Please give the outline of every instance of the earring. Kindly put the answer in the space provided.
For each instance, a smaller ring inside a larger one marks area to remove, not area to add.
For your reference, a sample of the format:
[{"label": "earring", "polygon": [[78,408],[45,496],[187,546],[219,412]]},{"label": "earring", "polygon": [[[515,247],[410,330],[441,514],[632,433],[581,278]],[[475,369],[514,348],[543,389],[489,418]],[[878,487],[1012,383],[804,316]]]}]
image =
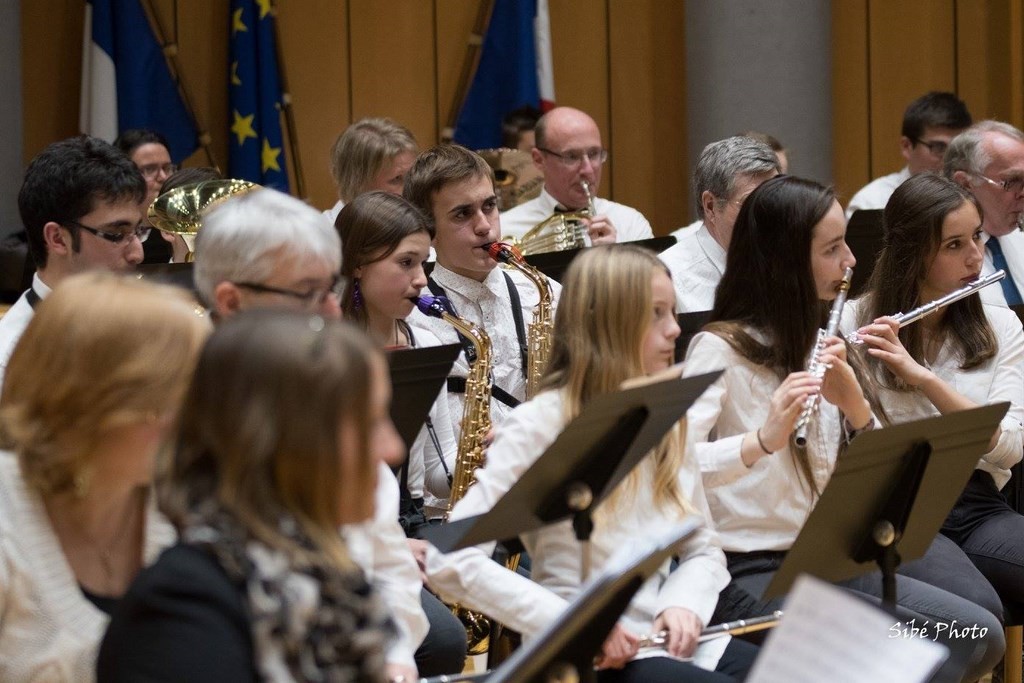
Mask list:
[{"label": "earring", "polygon": [[353,306],[355,311],[361,310],[363,306],[363,301],[358,278],[353,280],[352,294]]}]

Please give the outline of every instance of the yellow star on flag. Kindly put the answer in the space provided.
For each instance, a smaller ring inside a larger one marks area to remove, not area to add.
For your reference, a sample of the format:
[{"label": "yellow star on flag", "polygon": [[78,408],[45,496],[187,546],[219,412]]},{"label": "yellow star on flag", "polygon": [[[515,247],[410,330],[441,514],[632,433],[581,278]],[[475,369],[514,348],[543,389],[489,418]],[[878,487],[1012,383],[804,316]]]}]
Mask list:
[{"label": "yellow star on flag", "polygon": [[271,4],[271,0],[256,0],[256,1],[260,8],[259,19],[263,19],[272,9]]},{"label": "yellow star on flag", "polygon": [[230,81],[232,85],[242,85],[242,82],[237,73],[238,67],[238,60],[232,62],[230,72]]},{"label": "yellow star on flag", "polygon": [[244,117],[240,115],[238,110],[233,111],[234,122],[231,127],[231,131],[237,135],[238,139],[238,145],[242,146],[247,138],[257,138],[257,135],[253,128],[253,122],[255,114]]},{"label": "yellow star on flag", "polygon": [[268,140],[264,137],[262,151],[261,155],[262,159],[262,172],[265,173],[269,170],[281,171],[277,158],[281,152],[281,147],[271,147]]},{"label": "yellow star on flag", "polygon": [[239,8],[233,12],[232,25],[232,35],[239,32],[246,32],[249,30],[242,20],[243,10],[245,8]]}]

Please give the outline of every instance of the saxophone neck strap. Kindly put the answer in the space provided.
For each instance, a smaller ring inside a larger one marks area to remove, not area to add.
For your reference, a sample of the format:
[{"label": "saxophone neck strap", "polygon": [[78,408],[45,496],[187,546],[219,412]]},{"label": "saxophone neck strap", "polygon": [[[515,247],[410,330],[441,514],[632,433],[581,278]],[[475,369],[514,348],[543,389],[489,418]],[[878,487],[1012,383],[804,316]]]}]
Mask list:
[{"label": "saxophone neck strap", "polygon": [[[492,397],[510,408],[515,408],[522,402],[513,396],[496,384],[492,384],[491,389],[491,393]],[[447,389],[449,393],[465,394],[466,378],[462,377],[447,377]]]},{"label": "saxophone neck strap", "polygon": [[[526,337],[526,331],[521,302],[518,290],[513,280],[504,270],[501,274],[504,276],[509,295],[520,352],[521,368],[524,378],[528,378],[528,345]],[[434,296],[444,296],[448,298],[446,291],[432,277],[428,279],[428,288]],[[472,343],[467,339],[460,332],[456,331],[457,335],[465,348],[472,348]],[[467,360],[471,356],[467,352]],[[496,392],[494,397],[498,397]]]}]

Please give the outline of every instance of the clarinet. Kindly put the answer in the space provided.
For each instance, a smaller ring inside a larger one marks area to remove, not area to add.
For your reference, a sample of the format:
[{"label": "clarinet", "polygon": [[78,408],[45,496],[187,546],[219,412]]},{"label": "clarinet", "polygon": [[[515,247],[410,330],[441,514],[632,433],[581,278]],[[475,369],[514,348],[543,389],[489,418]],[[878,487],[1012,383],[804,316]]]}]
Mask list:
[{"label": "clarinet", "polygon": [[[824,340],[828,337],[835,336],[838,331],[843,308],[845,304],[853,273],[852,268],[846,268],[835,299],[829,314],[825,329],[819,329],[817,339],[811,353],[810,360],[807,366],[807,371],[814,377],[821,380],[828,368],[820,360],[820,354],[824,347]],[[796,423],[794,439],[797,446],[801,448],[805,447],[807,442],[807,434],[810,422],[818,410],[821,398],[820,391],[807,398],[803,409]]]},{"label": "clarinet", "polygon": [[[1005,270],[999,270],[991,274],[973,281],[961,288],[912,310],[906,313],[898,313],[891,316],[897,323],[901,327],[911,324],[927,316],[941,308],[968,296],[1006,277]],[[855,331],[846,337],[847,341],[853,344],[862,344],[863,342]]]}]

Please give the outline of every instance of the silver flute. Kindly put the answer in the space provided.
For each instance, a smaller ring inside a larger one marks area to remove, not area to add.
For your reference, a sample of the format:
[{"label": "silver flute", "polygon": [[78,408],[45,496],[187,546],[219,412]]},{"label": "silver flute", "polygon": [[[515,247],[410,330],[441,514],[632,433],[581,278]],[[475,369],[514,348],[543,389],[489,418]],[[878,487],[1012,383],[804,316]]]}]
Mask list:
[{"label": "silver flute", "polygon": [[[838,333],[841,316],[847,297],[852,278],[853,268],[846,268],[824,330],[820,329],[807,366],[807,370],[813,377],[821,379],[829,368],[820,361],[820,355],[826,338],[834,336]],[[808,429],[811,421],[818,410],[822,394],[818,391],[806,399],[803,410],[797,420],[794,431],[794,440],[796,445],[802,448],[806,446]]]},{"label": "silver flute", "polygon": [[[891,317],[902,327],[913,323],[935,312],[941,308],[968,296],[1006,277],[1006,272],[1002,269],[973,281],[961,288],[912,310],[906,313],[897,313]],[[863,340],[858,337],[857,332],[847,335],[846,340],[852,344],[862,344]]]},{"label": "silver flute", "polygon": [[[778,610],[769,615],[746,619],[742,619],[710,626],[704,629],[698,639],[699,643],[729,635],[740,635],[775,627],[783,617],[783,611]],[[668,630],[663,630],[654,634],[642,636],[639,643],[639,649],[661,647],[668,643]]]}]

